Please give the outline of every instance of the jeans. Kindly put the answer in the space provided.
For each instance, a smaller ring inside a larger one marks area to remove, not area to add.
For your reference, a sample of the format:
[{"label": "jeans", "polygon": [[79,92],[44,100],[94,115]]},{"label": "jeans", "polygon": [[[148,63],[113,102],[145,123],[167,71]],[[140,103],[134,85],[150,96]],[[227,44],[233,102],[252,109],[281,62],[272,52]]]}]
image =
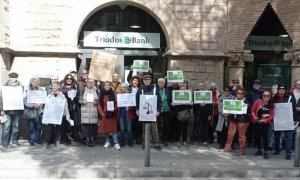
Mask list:
[{"label": "jeans", "polygon": [[9,136],[11,125],[12,127],[12,136],[13,142],[17,142],[19,137],[19,121],[20,115],[17,113],[13,114],[6,114],[7,118],[7,121],[3,123],[3,127],[1,143],[4,145],[5,144],[9,144],[9,140],[10,134]]},{"label": "jeans", "polygon": [[39,116],[35,119],[28,119],[28,139],[29,143],[41,143],[41,128],[42,130],[41,116]]},{"label": "jeans", "polygon": [[118,143],[118,138],[117,133],[112,133],[114,134],[106,134],[105,136],[106,142],[110,142],[110,137],[111,135],[115,144]]},{"label": "jeans", "polygon": [[194,128],[193,135],[195,140],[198,141],[204,142],[208,140],[208,116],[206,115],[195,115],[194,118]]},{"label": "jeans", "polygon": [[280,152],[280,144],[281,136],[282,132],[284,133],[284,140],[286,152],[286,155],[291,155],[292,151],[293,135],[293,130],[287,130],[287,131],[274,131],[275,137],[275,150],[276,152]]},{"label": "jeans", "polygon": [[127,118],[125,118],[119,117],[120,129],[121,130],[120,135],[120,140],[121,144],[124,144],[125,140],[125,135],[127,130],[127,136],[128,142],[131,142],[132,140],[132,120],[127,120]]},{"label": "jeans", "polygon": [[273,128],[273,123],[272,123],[268,131],[268,147],[271,148],[272,148],[273,142],[272,142]]}]

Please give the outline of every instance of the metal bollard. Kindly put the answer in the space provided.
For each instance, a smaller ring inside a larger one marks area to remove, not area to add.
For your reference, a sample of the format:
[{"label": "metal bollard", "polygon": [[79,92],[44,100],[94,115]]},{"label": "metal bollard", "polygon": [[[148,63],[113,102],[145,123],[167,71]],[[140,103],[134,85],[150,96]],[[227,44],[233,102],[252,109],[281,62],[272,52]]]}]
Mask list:
[{"label": "metal bollard", "polygon": [[144,163],[145,167],[149,167],[150,165],[150,140],[151,136],[150,131],[151,127],[151,123],[145,123],[145,161]]},{"label": "metal bollard", "polygon": [[295,140],[295,156],[294,163],[294,167],[299,167],[300,163],[300,127],[297,127],[296,131]]}]

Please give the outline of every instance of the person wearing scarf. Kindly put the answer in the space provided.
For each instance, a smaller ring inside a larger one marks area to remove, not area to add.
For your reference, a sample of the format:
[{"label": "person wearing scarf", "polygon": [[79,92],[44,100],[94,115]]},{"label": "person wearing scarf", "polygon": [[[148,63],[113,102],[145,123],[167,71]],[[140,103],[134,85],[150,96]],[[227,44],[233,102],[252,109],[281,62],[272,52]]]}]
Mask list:
[{"label": "person wearing scarf", "polygon": [[[110,143],[110,137],[112,136],[114,143],[114,148],[117,150],[121,150],[121,148],[118,142],[117,131],[117,110],[118,112],[115,94],[113,90],[112,89],[111,82],[105,80],[104,85],[104,89],[101,89],[100,95],[99,102],[97,107],[101,117],[100,124],[98,131],[99,134],[104,134],[106,139],[106,141],[103,147],[105,148],[109,148],[111,144]],[[107,110],[108,108],[108,103],[111,103],[109,102],[113,102],[114,107],[112,111]]]}]

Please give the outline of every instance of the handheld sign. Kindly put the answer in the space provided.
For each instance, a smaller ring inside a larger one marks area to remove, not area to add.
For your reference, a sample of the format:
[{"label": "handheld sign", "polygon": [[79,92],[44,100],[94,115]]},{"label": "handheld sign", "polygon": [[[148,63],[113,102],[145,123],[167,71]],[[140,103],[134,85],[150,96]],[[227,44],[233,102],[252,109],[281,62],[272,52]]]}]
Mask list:
[{"label": "handheld sign", "polygon": [[138,72],[148,72],[149,70],[149,61],[147,60],[134,60],[133,62],[134,70],[136,70]]},{"label": "handheld sign", "polygon": [[184,80],[183,73],[183,71],[179,70],[175,70],[171,71],[167,71],[167,79],[168,83],[181,82],[185,81]]},{"label": "handheld sign", "polygon": [[198,104],[205,103],[211,104],[212,102],[212,91],[194,91],[194,104]]},{"label": "handheld sign", "polygon": [[3,110],[24,110],[23,89],[21,86],[12,87],[14,86],[2,86],[2,90],[3,104]]},{"label": "handheld sign", "polygon": [[156,118],[157,110],[157,96],[155,95],[140,95],[139,110],[139,121],[142,121],[155,122],[157,117]]},{"label": "handheld sign", "polygon": [[292,103],[275,103],[275,108],[274,125],[274,129],[275,131],[279,131],[294,130],[294,123],[293,116]]},{"label": "handheld sign", "polygon": [[131,93],[127,93],[123,94],[117,94],[117,107],[123,107],[136,106],[136,98],[135,94]]},{"label": "handheld sign", "polygon": [[172,93],[172,102],[175,104],[191,104],[192,102],[192,98],[191,91],[187,90],[173,90]]},{"label": "handheld sign", "polygon": [[241,100],[228,100],[224,99],[223,102],[223,113],[234,114],[243,114],[247,113],[245,111],[246,108],[244,108],[244,102]]},{"label": "handheld sign", "polygon": [[41,104],[45,104],[45,101],[47,97],[47,91],[39,90],[28,90],[27,93],[27,103],[34,103]]}]

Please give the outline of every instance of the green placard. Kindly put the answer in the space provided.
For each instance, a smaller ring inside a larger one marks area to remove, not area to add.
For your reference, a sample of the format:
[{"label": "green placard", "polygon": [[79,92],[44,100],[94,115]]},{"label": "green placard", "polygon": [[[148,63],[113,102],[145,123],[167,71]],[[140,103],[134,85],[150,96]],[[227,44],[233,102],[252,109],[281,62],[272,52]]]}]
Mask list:
[{"label": "green placard", "polygon": [[210,91],[194,91],[194,103],[212,103],[212,92]]},{"label": "green placard", "polygon": [[149,61],[147,60],[134,60],[133,65],[135,70],[139,72],[148,72],[149,68]]},{"label": "green placard", "polygon": [[175,104],[191,104],[192,102],[191,91],[185,90],[173,90],[172,93],[172,102]]},{"label": "green placard", "polygon": [[224,110],[231,111],[242,111],[243,104],[242,101],[228,101],[224,100],[223,107],[224,105]]},{"label": "green placard", "polygon": [[175,92],[175,100],[177,100],[184,101],[189,100],[189,93],[187,92],[183,92],[183,95],[182,93],[181,95],[182,92]]},{"label": "green placard", "polygon": [[168,82],[183,82],[183,71],[179,70],[174,70],[176,71],[167,71]]}]

